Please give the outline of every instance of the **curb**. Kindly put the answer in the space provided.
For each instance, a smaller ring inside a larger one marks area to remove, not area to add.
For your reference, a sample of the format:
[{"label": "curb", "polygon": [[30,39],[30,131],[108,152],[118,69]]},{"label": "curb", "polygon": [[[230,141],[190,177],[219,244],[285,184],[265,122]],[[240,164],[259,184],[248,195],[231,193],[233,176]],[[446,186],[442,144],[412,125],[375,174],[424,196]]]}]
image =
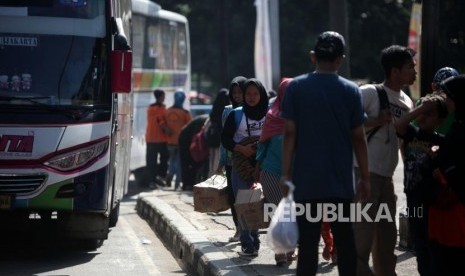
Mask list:
[{"label": "curb", "polygon": [[199,275],[211,276],[228,275],[241,276],[246,274],[220,250],[175,210],[162,200],[153,195],[146,193],[141,193],[137,200],[136,209],[139,216],[148,222],[148,223],[154,231],[168,247],[172,254],[181,261],[187,271]]}]

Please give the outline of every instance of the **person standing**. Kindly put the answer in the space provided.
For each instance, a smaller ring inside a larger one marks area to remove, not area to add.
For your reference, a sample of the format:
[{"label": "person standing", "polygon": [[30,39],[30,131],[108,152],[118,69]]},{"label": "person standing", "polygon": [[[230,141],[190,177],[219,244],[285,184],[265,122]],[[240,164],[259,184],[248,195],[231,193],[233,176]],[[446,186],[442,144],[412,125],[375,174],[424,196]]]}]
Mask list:
[{"label": "person standing", "polygon": [[209,150],[209,157],[208,176],[210,176],[217,173],[217,171],[220,155],[221,137],[222,127],[222,118],[223,112],[226,106],[230,105],[230,99],[228,93],[228,89],[222,88],[217,95],[212,105],[212,109],[209,115],[209,119],[206,127],[205,140],[206,145]]},{"label": "person standing", "polygon": [[[231,176],[232,168],[231,153],[225,149],[222,144],[220,147],[220,158],[218,163],[217,174],[222,174],[224,169],[226,175],[227,183],[227,187],[229,202],[231,209],[232,216],[236,229],[234,236],[229,238],[229,242],[235,242],[239,241],[240,237],[240,232],[239,225],[236,212],[234,206],[235,200],[235,196],[233,191],[232,184]],[[225,106],[222,116],[222,127],[225,128],[225,122],[230,112],[234,109],[238,107],[243,104],[244,85],[247,80],[248,79],[242,76],[238,76],[233,78],[229,87],[228,95],[231,103],[231,105]]]},{"label": "person standing", "polygon": [[[337,32],[327,31],[319,35],[314,49],[310,54],[311,60],[316,66],[316,71],[296,77],[287,87],[282,106],[282,116],[285,120],[283,147],[282,175],[281,182],[284,191],[284,181],[291,181],[295,184],[294,197],[297,204],[303,204],[310,213],[297,217],[299,231],[297,275],[315,275],[318,267],[318,249],[321,233],[322,213],[318,214],[316,205],[330,204],[336,208],[336,213],[343,213],[346,218],[350,215],[350,205],[354,200],[365,199],[370,192],[367,158],[367,148],[363,124],[366,118],[363,110],[360,92],[356,84],[338,75],[337,72],[345,58],[344,51],[345,45],[344,38]],[[356,261],[354,236],[351,221],[337,220],[330,223],[338,255],[338,270],[340,275],[356,275]],[[354,151],[363,176],[356,185],[356,192],[354,191],[353,160]],[[315,223],[306,218],[321,217]]]},{"label": "person standing", "polygon": [[[240,153],[246,159],[251,160],[255,160],[256,154],[256,144],[252,143],[244,144],[243,142],[251,138],[259,138],[262,130],[266,114],[268,110],[268,98],[266,90],[263,85],[259,80],[253,78],[247,80],[244,86],[244,105],[235,109],[229,114],[222,132],[222,144],[228,151]],[[239,254],[245,256],[258,256],[260,241],[257,230],[250,231],[241,229],[240,239],[241,245],[241,251]],[[233,166],[231,176],[234,194],[237,195],[238,189],[250,189],[256,179],[246,179],[240,174],[239,169],[233,162]],[[254,170],[254,167],[247,167],[247,171]]]},{"label": "person standing", "polygon": [[[372,206],[366,211],[372,221],[364,219],[360,222],[356,222],[354,227],[357,250],[358,266],[357,275],[374,275],[369,266],[370,251],[372,255],[375,275],[391,276],[396,275],[395,268],[397,258],[394,251],[397,240],[397,232],[395,218],[397,197],[394,191],[393,175],[398,162],[400,142],[396,134],[394,123],[413,108],[413,102],[402,89],[406,86],[413,84],[416,78],[415,62],[414,58],[415,53],[412,49],[398,45],[393,45],[381,50],[381,63],[384,71],[385,77],[382,87],[386,93],[389,104],[389,109],[381,110],[377,89],[374,85],[368,84],[360,87],[363,103],[363,107],[368,117],[364,124],[365,128],[368,132],[377,127],[381,127],[373,134],[368,144],[368,158],[371,188],[371,195],[362,205],[364,209],[368,204]],[[376,215],[381,209],[390,213],[385,213],[388,217],[375,222]],[[359,165],[356,169],[356,176],[359,177]]]},{"label": "person standing", "polygon": [[[284,95],[285,89],[292,79],[290,78],[284,78],[281,82],[278,89],[278,93],[274,102],[271,106],[266,115],[264,124],[257,150],[257,155],[256,157],[258,166],[256,167],[263,190],[266,201],[277,206],[282,198],[280,186],[282,155],[282,147],[284,128],[284,120],[281,116],[281,106]],[[288,254],[275,254],[276,266],[282,266],[289,262],[293,262],[293,256],[294,252],[288,252]]]},{"label": "person standing", "polygon": [[165,92],[157,88],[153,93],[156,101],[147,108],[147,124],[145,137],[147,149],[146,150],[146,166],[150,188],[156,188],[156,184],[164,186],[164,182],[167,172],[169,153],[168,155],[167,142],[168,138],[167,133],[169,133],[166,123],[166,108],[164,104],[165,96]]},{"label": "person standing", "polygon": [[[435,74],[432,81],[431,86],[433,93],[437,92],[438,93],[442,93],[440,87],[440,83],[450,77],[457,76],[459,75],[458,71],[455,69],[451,67],[443,67],[439,69],[438,69]],[[437,127],[436,131],[441,134],[445,135],[454,121],[454,114],[452,113],[448,113],[447,117],[441,125]],[[421,102],[421,100],[419,100],[416,105],[418,106]],[[416,123],[414,120],[414,125],[416,125]]]},{"label": "person standing", "polygon": [[441,89],[447,96],[446,102],[449,112],[454,112],[454,121],[450,129],[446,135],[444,145],[438,149],[436,157],[433,161],[433,175],[437,181],[436,198],[435,203],[430,207],[428,219],[429,225],[429,234],[432,256],[432,275],[465,275],[465,268],[462,262],[465,258],[465,170],[463,153],[465,149],[465,75],[447,78],[441,85]]},{"label": "person standing", "polygon": [[[404,164],[404,190],[407,200],[409,231],[411,234],[417,261],[417,270],[421,276],[431,275],[431,253],[428,244],[428,209],[432,202],[432,185],[433,179],[432,174],[431,163],[436,152],[432,150],[436,147],[442,148],[444,141],[444,136],[436,132],[435,128],[441,124],[448,115],[445,98],[438,93],[433,93],[421,98],[421,104],[396,122],[395,126],[398,136],[403,139],[403,144],[402,149]],[[418,127],[410,123],[415,119]]]},{"label": "person standing", "polygon": [[181,90],[174,93],[174,103],[172,107],[168,108],[166,114],[167,126],[172,133],[168,137],[167,143],[168,143],[169,160],[168,163],[168,171],[166,179],[166,183],[168,187],[170,187],[173,179],[175,176],[175,183],[174,190],[180,189],[181,177],[181,167],[179,157],[179,149],[178,144],[179,134],[182,128],[189,123],[192,119],[190,112],[183,108],[183,104],[186,97],[184,91]]}]

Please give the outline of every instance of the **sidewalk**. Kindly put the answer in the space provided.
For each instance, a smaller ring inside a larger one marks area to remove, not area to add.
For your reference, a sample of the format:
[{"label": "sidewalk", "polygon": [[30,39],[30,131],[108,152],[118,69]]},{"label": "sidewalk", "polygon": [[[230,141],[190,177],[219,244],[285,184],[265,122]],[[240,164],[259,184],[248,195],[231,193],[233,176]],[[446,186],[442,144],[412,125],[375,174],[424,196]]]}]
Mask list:
[{"label": "sidewalk", "polygon": [[[251,259],[245,259],[239,256],[240,242],[229,243],[228,239],[235,233],[234,225],[229,210],[221,213],[199,213],[194,211],[192,192],[179,192],[164,190],[156,190],[140,194],[137,203],[137,213],[147,221],[175,256],[177,256],[187,271],[196,275],[295,275],[296,261],[287,267],[276,267],[274,259],[274,253],[268,247],[266,241],[266,229],[261,230],[261,245],[258,257]],[[415,257],[409,252],[396,247],[396,254],[398,258],[396,270],[398,275],[417,275]],[[318,275],[338,275],[337,266],[325,261],[321,257],[324,243],[320,242],[320,261]]]}]

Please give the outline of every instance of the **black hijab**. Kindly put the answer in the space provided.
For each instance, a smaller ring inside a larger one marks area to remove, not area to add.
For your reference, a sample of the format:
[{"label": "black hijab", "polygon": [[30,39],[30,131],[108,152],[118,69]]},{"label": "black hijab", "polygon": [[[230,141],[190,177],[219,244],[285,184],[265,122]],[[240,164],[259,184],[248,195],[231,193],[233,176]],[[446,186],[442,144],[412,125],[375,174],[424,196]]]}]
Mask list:
[{"label": "black hijab", "polygon": [[225,88],[221,88],[214,101],[212,106],[212,110],[210,113],[210,121],[218,124],[221,125],[222,121],[222,114],[225,106],[229,105],[230,103],[230,98],[228,97],[229,91]]},{"label": "black hijab", "polygon": [[[257,121],[263,118],[266,114],[268,110],[269,102],[267,92],[265,88],[261,82],[257,79],[253,78],[247,80],[244,87],[244,94],[243,110],[248,119],[249,118]],[[259,103],[255,106],[254,107],[248,106],[245,100],[245,92],[247,88],[247,87],[252,86],[252,85],[257,87],[260,93],[260,99]]]},{"label": "black hijab", "polygon": [[235,108],[241,105],[241,104],[234,101],[233,97],[233,93],[232,93],[234,86],[239,86],[239,87],[243,93],[244,91],[244,87],[245,83],[247,80],[248,79],[242,76],[238,76],[232,79],[229,90],[229,97],[233,108]]},{"label": "black hijab", "polygon": [[455,107],[455,117],[456,121],[465,121],[465,75],[459,75],[461,76],[452,77],[447,79],[441,83],[441,87],[444,93],[454,101]]}]

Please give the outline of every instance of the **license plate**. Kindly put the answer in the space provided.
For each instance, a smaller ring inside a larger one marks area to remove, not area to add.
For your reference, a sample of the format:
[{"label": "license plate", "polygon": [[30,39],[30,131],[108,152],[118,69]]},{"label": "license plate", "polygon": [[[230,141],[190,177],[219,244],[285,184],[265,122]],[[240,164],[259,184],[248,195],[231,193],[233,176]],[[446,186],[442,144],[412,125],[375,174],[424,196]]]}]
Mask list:
[{"label": "license plate", "polygon": [[0,209],[11,209],[12,201],[12,196],[8,195],[0,195]]}]

